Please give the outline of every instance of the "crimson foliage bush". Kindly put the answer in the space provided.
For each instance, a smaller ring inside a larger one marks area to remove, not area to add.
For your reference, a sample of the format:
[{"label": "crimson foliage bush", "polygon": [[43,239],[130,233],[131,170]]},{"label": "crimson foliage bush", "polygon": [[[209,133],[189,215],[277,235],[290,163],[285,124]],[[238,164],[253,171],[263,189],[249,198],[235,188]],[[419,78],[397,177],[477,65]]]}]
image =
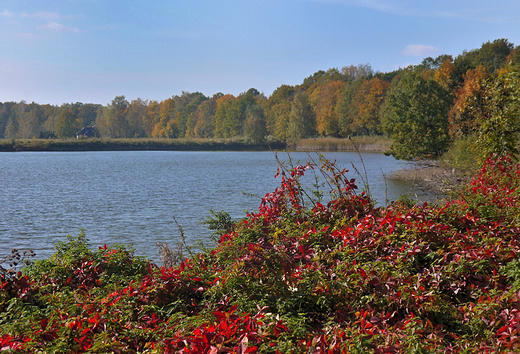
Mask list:
[{"label": "crimson foliage bush", "polygon": [[[397,201],[387,207],[376,207],[366,194],[357,194],[354,182],[332,163],[325,160],[321,166],[311,164],[281,171],[281,186],[265,197],[259,209],[234,225],[228,233],[223,234],[215,248],[196,255],[171,268],[159,267],[136,256],[125,246],[105,247],[90,251],[83,233],[57,246],[57,253],[49,259],[37,262],[15,275],[3,275],[0,284],[0,351],[19,353],[412,353],[518,352],[520,320],[520,244],[519,191],[520,167],[508,159],[490,159],[458,196],[439,205],[427,204],[412,206]],[[298,179],[309,169],[317,169],[327,175],[336,195],[329,203],[308,202]]]}]

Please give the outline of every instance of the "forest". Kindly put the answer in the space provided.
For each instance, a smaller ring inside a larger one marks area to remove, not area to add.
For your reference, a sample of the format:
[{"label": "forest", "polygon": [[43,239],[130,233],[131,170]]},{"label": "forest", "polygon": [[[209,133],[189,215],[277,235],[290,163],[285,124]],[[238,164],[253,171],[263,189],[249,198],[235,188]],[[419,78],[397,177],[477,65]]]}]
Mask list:
[{"label": "forest", "polygon": [[56,138],[73,138],[81,128],[94,125],[99,138],[220,138],[247,137],[256,143],[263,142],[266,137],[289,143],[312,137],[346,137],[364,135],[387,135],[393,142],[390,153],[400,159],[426,159],[437,158],[451,149],[459,152],[474,151],[481,163],[490,153],[515,154],[519,129],[520,53],[519,47],[505,39],[484,42],[480,48],[466,51],[457,56],[441,55],[435,58],[427,57],[420,64],[385,73],[374,71],[368,63],[316,71],[297,86],[281,85],[268,98],[254,87],[236,96],[220,93],[207,97],[199,92],[185,92],[162,101],[149,100],[138,98],[130,102],[123,96],[117,96],[108,105],[76,102],[59,106],[22,102],[0,102],[0,138],[9,139]]}]

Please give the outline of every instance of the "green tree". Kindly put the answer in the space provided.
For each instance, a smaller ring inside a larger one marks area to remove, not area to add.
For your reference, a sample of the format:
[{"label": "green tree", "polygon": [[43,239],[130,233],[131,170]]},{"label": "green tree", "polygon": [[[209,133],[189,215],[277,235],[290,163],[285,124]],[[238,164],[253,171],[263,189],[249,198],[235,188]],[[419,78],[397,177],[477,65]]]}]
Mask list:
[{"label": "green tree", "polygon": [[[177,126],[177,135],[175,136],[183,137],[187,135],[190,136],[193,132],[195,123],[190,128],[192,129],[191,133],[186,131],[189,129],[188,124],[188,120],[190,119],[190,115],[195,112],[197,108],[203,101],[207,99],[202,93],[198,92],[191,93],[186,91],[183,91],[181,96],[176,96],[172,97],[174,107],[171,111],[171,117],[175,122],[168,120],[171,127]],[[197,122],[193,122],[193,115],[192,118],[192,124]]]},{"label": "green tree", "polygon": [[500,69],[507,64],[507,61],[515,46],[506,39],[498,39],[491,42],[489,41],[482,44],[481,48],[468,51],[463,51],[463,53],[456,57],[454,61],[454,76],[457,83],[463,82],[463,75],[470,69],[474,69],[478,66],[482,66],[488,74],[493,75]]},{"label": "green tree", "polygon": [[304,91],[300,91],[295,94],[292,104],[291,112],[289,117],[288,132],[288,140],[293,143],[294,143],[303,138],[307,138],[313,136],[315,133],[315,125],[313,112],[308,99],[307,95]]},{"label": "green tree", "polygon": [[146,129],[145,122],[147,111],[148,100],[142,100],[140,97],[135,100],[131,101],[131,102],[128,108],[128,114],[127,119],[129,128],[129,132],[130,136],[135,137],[146,137]]},{"label": "green tree", "polygon": [[509,154],[517,157],[518,153],[517,145],[520,135],[520,73],[516,70],[502,72],[495,80],[488,80],[484,85],[484,90],[487,92],[485,105],[487,106],[487,110],[490,114],[487,116],[477,118],[477,124],[478,126],[476,144],[473,148],[478,154],[482,162],[492,154],[503,156]]},{"label": "green tree", "polygon": [[292,106],[292,102],[290,98],[287,99],[270,107],[269,117],[273,119],[274,123],[272,127],[272,131],[274,136],[283,141],[286,141],[288,137],[288,129],[291,111]]},{"label": "green tree", "polygon": [[286,141],[287,137],[287,132],[290,113],[291,112],[292,100],[295,93],[295,88],[292,86],[286,85],[282,85],[276,89],[268,99],[268,107],[266,112],[267,128],[269,133],[275,136],[282,141]]},{"label": "green tree", "polygon": [[81,128],[78,120],[70,108],[64,108],[58,116],[56,126],[56,135],[61,139],[74,137],[80,128]]},{"label": "green tree", "polygon": [[98,109],[102,108],[102,106],[103,105],[87,103],[89,104],[82,104],[78,107],[77,112],[77,116],[81,121],[81,123],[82,127],[86,126],[90,126],[94,124],[97,116],[97,113]]},{"label": "green tree", "polygon": [[9,120],[5,128],[4,134],[4,138],[8,139],[12,139],[16,138],[17,129],[13,121],[13,119],[9,119]]},{"label": "green tree", "polygon": [[356,132],[357,134],[356,124],[355,124],[357,112],[357,108],[355,104],[354,99],[360,86],[367,80],[362,78],[353,81],[349,81],[346,86],[342,93],[342,98],[338,108],[339,118],[338,116],[339,122],[338,121],[341,136],[346,137]]},{"label": "green tree", "polygon": [[18,124],[19,126],[18,133],[22,139],[30,139],[36,137],[39,133],[40,129],[38,116],[34,110],[26,111],[18,117]]},{"label": "green tree", "polygon": [[267,133],[264,111],[262,107],[258,104],[253,104],[247,108],[246,113],[246,119],[244,125],[244,134],[248,137],[252,139],[256,144],[263,142]]},{"label": "green tree", "polygon": [[388,93],[383,119],[383,129],[393,140],[390,152],[393,156],[399,159],[430,158],[438,158],[447,148],[449,143],[448,126],[448,113],[450,108],[451,98],[450,93],[443,88],[434,78],[431,70],[422,70],[417,67],[410,67],[393,90]]},{"label": "green tree", "polygon": [[374,74],[370,64],[360,64],[356,66],[354,65],[346,66],[341,69],[341,73],[344,81],[348,82],[352,82],[365,79],[370,79]]},{"label": "green tree", "polygon": [[233,95],[228,94],[218,98],[216,102],[217,104],[214,119],[215,137],[222,138],[229,138],[234,136],[238,134],[239,125],[238,118],[235,117],[232,112],[233,104],[236,99]]},{"label": "green tree", "polygon": [[125,98],[125,96],[116,96],[108,106],[99,111],[96,121],[96,125],[103,137],[112,138],[118,138],[129,137],[131,136],[127,117],[129,103]]}]

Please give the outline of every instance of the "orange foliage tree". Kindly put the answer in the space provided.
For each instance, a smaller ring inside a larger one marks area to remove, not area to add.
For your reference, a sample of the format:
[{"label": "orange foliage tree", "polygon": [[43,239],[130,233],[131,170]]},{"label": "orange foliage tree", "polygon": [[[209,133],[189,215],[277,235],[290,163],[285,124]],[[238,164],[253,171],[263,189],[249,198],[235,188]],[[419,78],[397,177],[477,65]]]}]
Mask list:
[{"label": "orange foliage tree", "polygon": [[488,76],[484,67],[479,66],[475,69],[470,69],[463,75],[464,80],[463,84],[455,90],[455,101],[449,113],[449,132],[451,137],[456,138],[460,138],[465,136],[472,132],[476,131],[477,127],[477,120],[486,118],[490,114],[485,103],[485,82]]},{"label": "orange foliage tree", "polygon": [[356,91],[352,99],[351,106],[352,122],[351,131],[367,135],[380,133],[380,128],[381,122],[380,111],[388,89],[390,87],[390,83],[382,80],[377,77],[371,78],[373,79],[363,81]]},{"label": "orange foliage tree", "polygon": [[323,84],[317,84],[308,97],[315,114],[316,124],[316,130],[319,135],[326,136],[339,136],[339,118],[338,107],[342,97],[341,92],[346,83],[339,81],[329,81]]}]

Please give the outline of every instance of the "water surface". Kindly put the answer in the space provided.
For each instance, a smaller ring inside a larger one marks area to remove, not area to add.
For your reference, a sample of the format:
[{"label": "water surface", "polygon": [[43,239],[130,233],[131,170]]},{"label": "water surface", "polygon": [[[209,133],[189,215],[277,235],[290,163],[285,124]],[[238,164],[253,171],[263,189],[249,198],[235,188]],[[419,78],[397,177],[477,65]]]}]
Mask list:
[{"label": "water surface", "polygon": [[[13,248],[35,250],[39,259],[52,255],[55,243],[66,240],[66,234],[77,235],[83,228],[92,247],[115,243],[132,244],[138,254],[159,262],[156,241],[165,242],[173,246],[180,241],[180,233],[173,220],[174,216],[184,230],[188,243],[195,244],[198,239],[211,246],[210,233],[199,223],[208,217],[210,209],[228,211],[233,218],[240,218],[257,209],[263,196],[279,186],[280,180],[274,178],[278,164],[272,152],[218,152],[122,151],[116,152],[28,152],[0,153],[0,256],[7,254]],[[365,152],[362,156],[372,195],[382,205],[387,200],[393,200],[410,191],[411,184],[384,179],[394,170],[410,165],[381,154]],[[364,175],[364,168],[357,153],[325,153],[326,157],[351,170],[351,176],[358,179],[361,188],[363,184],[352,168],[352,163]],[[293,161],[306,162],[310,158],[305,152],[290,153]],[[287,160],[287,154],[279,154],[280,159]],[[259,195],[252,197],[243,193]]]}]

